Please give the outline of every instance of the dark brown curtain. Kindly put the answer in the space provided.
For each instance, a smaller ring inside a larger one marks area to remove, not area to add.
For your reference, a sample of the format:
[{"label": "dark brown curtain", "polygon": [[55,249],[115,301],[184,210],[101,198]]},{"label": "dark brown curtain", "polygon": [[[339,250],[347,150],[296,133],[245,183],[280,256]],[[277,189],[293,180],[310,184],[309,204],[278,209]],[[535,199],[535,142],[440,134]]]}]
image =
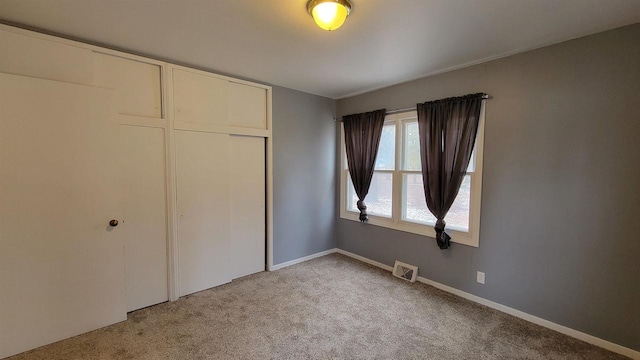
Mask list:
[{"label": "dark brown curtain", "polygon": [[435,226],[437,244],[442,249],[447,249],[450,245],[450,236],[444,231],[446,224],[444,219],[456,197],[468,167],[476,139],[482,102],[485,94],[481,93],[428,102],[417,105],[418,120],[423,183],[427,206],[431,212],[437,219]]},{"label": "dark brown curtain", "polygon": [[359,219],[363,222],[368,221],[367,208],[364,202],[365,197],[368,193],[373,176],[375,163],[385,118],[386,113],[386,109],[382,109],[371,112],[349,115],[343,117],[347,161],[351,179],[358,198],[357,206],[360,211]]}]

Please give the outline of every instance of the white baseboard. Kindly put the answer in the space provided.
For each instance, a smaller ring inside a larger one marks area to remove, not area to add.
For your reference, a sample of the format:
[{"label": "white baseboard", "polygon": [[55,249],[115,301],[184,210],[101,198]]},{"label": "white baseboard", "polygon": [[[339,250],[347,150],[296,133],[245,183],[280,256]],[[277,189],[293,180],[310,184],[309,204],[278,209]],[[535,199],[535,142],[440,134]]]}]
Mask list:
[{"label": "white baseboard", "polygon": [[[636,360],[640,360],[640,352],[596,337],[541,318],[535,316],[483,298],[454,288],[434,281],[418,275],[417,281],[426,284],[433,286],[439,289],[508,314],[547,328],[616,353],[629,357]],[[338,248],[336,252],[391,272],[394,269],[390,266],[364,257]]]},{"label": "white baseboard", "polygon": [[274,271],[303,262],[316,258],[324,256],[329,254],[334,253],[338,250],[337,248],[333,248],[325,251],[320,252],[307,256],[289,261],[275,265],[272,266],[271,271]]},{"label": "white baseboard", "polygon": [[337,252],[344,255],[348,256],[371,265],[381,268],[390,272],[393,271],[393,267],[373,260],[367,258],[341,249],[337,249]]}]

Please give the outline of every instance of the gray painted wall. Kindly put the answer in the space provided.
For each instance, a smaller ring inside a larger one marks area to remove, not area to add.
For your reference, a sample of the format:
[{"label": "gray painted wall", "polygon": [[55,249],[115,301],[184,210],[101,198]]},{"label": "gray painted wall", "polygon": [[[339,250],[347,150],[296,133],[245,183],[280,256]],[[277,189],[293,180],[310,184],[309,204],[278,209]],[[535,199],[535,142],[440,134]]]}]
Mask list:
[{"label": "gray painted wall", "polygon": [[[341,219],[337,221],[338,247],[391,266],[396,259],[419,266],[419,275],[499,303],[640,351],[640,240],[638,228],[640,210],[640,23],[630,26],[459,70],[426,78],[337,101],[338,116],[385,107],[391,109],[408,107],[424,101],[484,91],[494,96],[487,102],[480,248],[454,244],[450,250],[439,251],[434,239]],[[486,273],[486,285],[476,284],[475,277],[478,270]]]},{"label": "gray painted wall", "polygon": [[337,247],[335,227],[336,218],[334,173],[335,161],[335,100],[275,86],[273,86],[273,147],[274,235],[274,264],[278,264]]}]

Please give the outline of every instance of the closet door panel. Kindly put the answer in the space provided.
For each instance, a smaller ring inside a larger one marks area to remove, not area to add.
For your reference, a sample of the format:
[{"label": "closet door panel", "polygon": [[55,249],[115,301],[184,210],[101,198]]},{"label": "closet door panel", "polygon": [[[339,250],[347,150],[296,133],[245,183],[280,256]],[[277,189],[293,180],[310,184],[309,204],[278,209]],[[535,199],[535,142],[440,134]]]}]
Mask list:
[{"label": "closet door panel", "polygon": [[180,297],[189,294],[223,284],[232,280],[229,266],[232,262],[229,250],[230,227],[229,160],[229,136],[225,134],[185,131],[175,130],[177,190],[178,234]]},{"label": "closet door panel", "polygon": [[98,53],[94,53],[94,81],[96,86],[117,90],[118,104],[118,110],[120,114],[158,118],[162,118],[161,105],[161,84],[160,69],[158,65]]},{"label": "closet door panel", "polygon": [[163,302],[168,300],[167,257],[165,162],[165,136],[164,129],[138,126],[120,125],[120,144],[124,194],[124,216],[122,225],[125,247],[125,276],[127,303],[127,311],[131,311]]},{"label": "closet door panel", "polygon": [[262,129],[266,129],[266,91],[265,89],[237,83],[229,82],[229,125],[238,127]]},{"label": "closet door panel", "polygon": [[109,225],[111,219],[123,220],[121,172],[118,154],[118,128],[115,107],[115,94],[109,90],[0,73],[0,358],[109,325],[126,319],[125,272],[122,227]]},{"label": "closet door panel", "polygon": [[92,66],[92,51],[51,41],[40,39],[3,30],[0,30],[0,72],[79,84],[91,85],[93,81]]},{"label": "closet door panel", "polygon": [[233,279],[265,270],[265,200],[265,138],[240,136],[231,136],[230,165],[229,175],[231,180],[230,187],[231,237],[231,244],[233,263]]},{"label": "closet door panel", "polygon": [[175,120],[179,122],[181,121],[199,123],[221,126],[227,126],[228,85],[227,81],[215,77],[174,69],[173,75],[174,79],[174,98]]}]

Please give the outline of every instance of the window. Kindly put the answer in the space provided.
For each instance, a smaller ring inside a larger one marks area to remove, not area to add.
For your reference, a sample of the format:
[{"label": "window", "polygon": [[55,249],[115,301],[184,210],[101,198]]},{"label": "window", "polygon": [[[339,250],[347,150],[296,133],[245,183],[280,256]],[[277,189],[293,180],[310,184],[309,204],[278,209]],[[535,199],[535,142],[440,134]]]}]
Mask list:
[{"label": "window", "polygon": [[[417,115],[415,110],[386,116],[376,160],[374,175],[365,202],[369,216],[369,224],[435,237],[434,227],[436,219],[427,208],[423,189],[418,131]],[[468,170],[456,199],[445,219],[447,226],[447,232],[452,237],[451,241],[477,247],[479,243],[479,229],[482,171],[482,156],[484,125],[484,107],[482,108],[476,144]],[[352,185],[347,164],[344,143],[344,131],[342,135],[341,212],[341,218],[358,221],[357,197]]]},{"label": "window", "polygon": [[[367,206],[367,214],[388,218],[392,217],[392,211],[393,175],[395,168],[396,151],[395,149],[396,129],[394,124],[384,124],[382,132],[372,180],[365,202]],[[349,184],[348,191],[348,210],[359,214],[356,204],[358,200],[350,177],[347,173],[347,179]],[[345,165],[346,163],[346,153],[345,155]]]}]

